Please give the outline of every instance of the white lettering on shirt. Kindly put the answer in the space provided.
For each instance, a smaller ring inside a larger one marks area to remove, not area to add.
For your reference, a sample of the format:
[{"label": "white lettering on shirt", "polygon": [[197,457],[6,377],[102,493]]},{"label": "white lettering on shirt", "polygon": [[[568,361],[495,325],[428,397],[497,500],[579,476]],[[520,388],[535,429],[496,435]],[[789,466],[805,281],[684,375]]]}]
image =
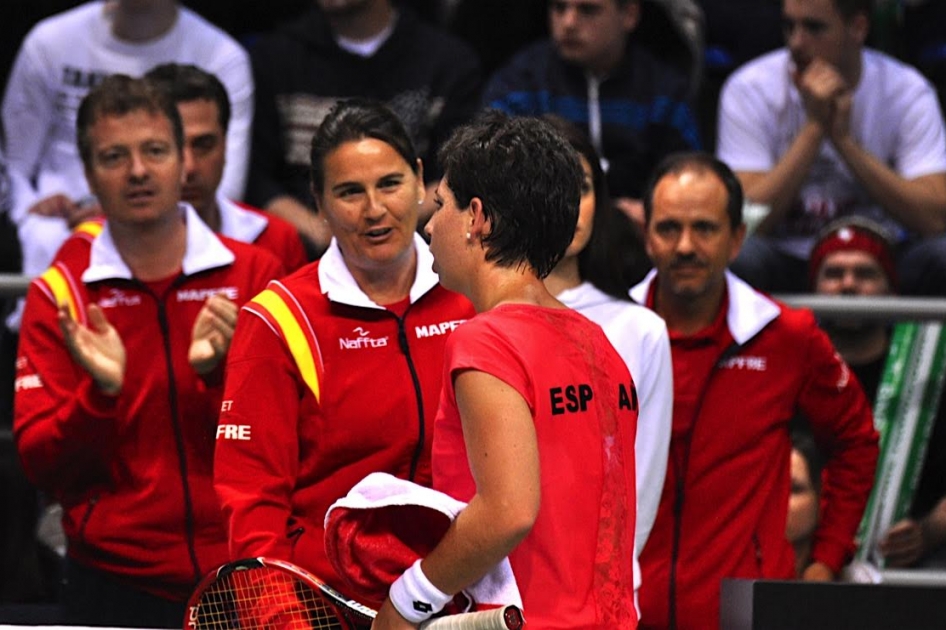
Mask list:
[{"label": "white lettering on shirt", "polygon": [[42,388],[43,387],[43,383],[39,375],[33,374],[15,379],[15,391],[19,391]]},{"label": "white lettering on shirt", "polygon": [[343,338],[339,339],[340,345],[340,349],[347,349],[379,348],[388,346],[388,337],[372,338],[365,336],[347,339]]},{"label": "white lettering on shirt", "polygon": [[425,338],[442,335],[446,334],[453,331],[461,324],[467,320],[461,319],[431,324],[427,325],[415,326],[415,333],[417,338]]},{"label": "white lettering on shirt", "polygon": [[203,302],[212,296],[218,294],[222,294],[227,298],[231,300],[236,300],[238,296],[238,291],[236,287],[231,286],[229,287],[224,287],[200,289],[182,289],[177,292],[177,302]]},{"label": "white lettering on shirt", "polygon": [[767,358],[758,356],[735,356],[720,362],[719,367],[722,369],[736,369],[762,372],[767,370]]},{"label": "white lettering on shirt", "polygon": [[251,425],[220,424],[217,428],[216,435],[216,439],[249,441],[251,438]]}]

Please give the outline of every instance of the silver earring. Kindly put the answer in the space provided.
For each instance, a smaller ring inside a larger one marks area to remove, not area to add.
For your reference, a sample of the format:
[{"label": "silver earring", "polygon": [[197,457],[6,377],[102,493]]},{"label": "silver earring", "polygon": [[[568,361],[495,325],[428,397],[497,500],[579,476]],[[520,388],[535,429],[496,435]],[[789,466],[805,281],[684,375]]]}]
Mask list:
[{"label": "silver earring", "polygon": [[466,234],[466,239],[468,242],[472,240],[471,238],[471,234],[472,233],[468,232]]},{"label": "silver earring", "polygon": [[423,206],[424,202],[424,200],[422,199],[418,201],[418,205],[421,206]]}]

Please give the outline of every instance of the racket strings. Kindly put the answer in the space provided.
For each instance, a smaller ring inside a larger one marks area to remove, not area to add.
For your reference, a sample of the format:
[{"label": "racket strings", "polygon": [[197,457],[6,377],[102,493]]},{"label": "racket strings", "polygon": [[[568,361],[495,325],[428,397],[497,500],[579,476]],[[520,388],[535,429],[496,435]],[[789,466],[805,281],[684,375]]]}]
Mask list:
[{"label": "racket strings", "polygon": [[197,630],[309,630],[348,630],[340,623],[335,609],[317,591],[298,579],[282,571],[265,568],[236,571],[220,579],[205,591],[200,601],[197,617]]}]

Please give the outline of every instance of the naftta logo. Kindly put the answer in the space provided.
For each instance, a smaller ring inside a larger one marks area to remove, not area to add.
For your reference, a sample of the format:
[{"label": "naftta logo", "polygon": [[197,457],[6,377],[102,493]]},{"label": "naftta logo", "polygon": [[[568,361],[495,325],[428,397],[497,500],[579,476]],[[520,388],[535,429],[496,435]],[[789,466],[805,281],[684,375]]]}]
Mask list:
[{"label": "naftta logo", "polygon": [[141,295],[129,295],[118,289],[112,288],[106,297],[101,298],[97,303],[103,308],[114,308],[120,306],[135,306],[141,304]]},{"label": "naftta logo", "polygon": [[339,338],[340,348],[345,350],[352,349],[375,348],[386,347],[388,344],[388,337],[372,338],[371,333],[360,326],[353,329],[352,334],[358,336],[351,338]]}]

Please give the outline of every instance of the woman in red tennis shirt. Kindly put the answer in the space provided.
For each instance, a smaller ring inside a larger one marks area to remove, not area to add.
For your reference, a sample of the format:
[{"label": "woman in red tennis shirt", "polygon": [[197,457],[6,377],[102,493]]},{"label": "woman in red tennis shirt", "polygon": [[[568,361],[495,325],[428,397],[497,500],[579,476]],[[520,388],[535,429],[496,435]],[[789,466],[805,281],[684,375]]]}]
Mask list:
[{"label": "woman in red tennis shirt", "polygon": [[445,354],[444,390],[437,416],[433,452],[434,487],[468,503],[436,548],[394,582],[374,628],[411,628],[442,608],[453,594],[475,581],[508,555],[522,595],[524,613],[531,629],[636,628],[632,564],[635,516],[634,447],[638,402],[629,370],[598,326],[552,297],[542,282],[564,253],[575,232],[583,174],[577,153],[547,122],[491,112],[456,132],[440,152],[445,174],[436,191],[437,210],[427,226],[436,268],[444,285],[470,297],[478,313],[449,338]]}]

